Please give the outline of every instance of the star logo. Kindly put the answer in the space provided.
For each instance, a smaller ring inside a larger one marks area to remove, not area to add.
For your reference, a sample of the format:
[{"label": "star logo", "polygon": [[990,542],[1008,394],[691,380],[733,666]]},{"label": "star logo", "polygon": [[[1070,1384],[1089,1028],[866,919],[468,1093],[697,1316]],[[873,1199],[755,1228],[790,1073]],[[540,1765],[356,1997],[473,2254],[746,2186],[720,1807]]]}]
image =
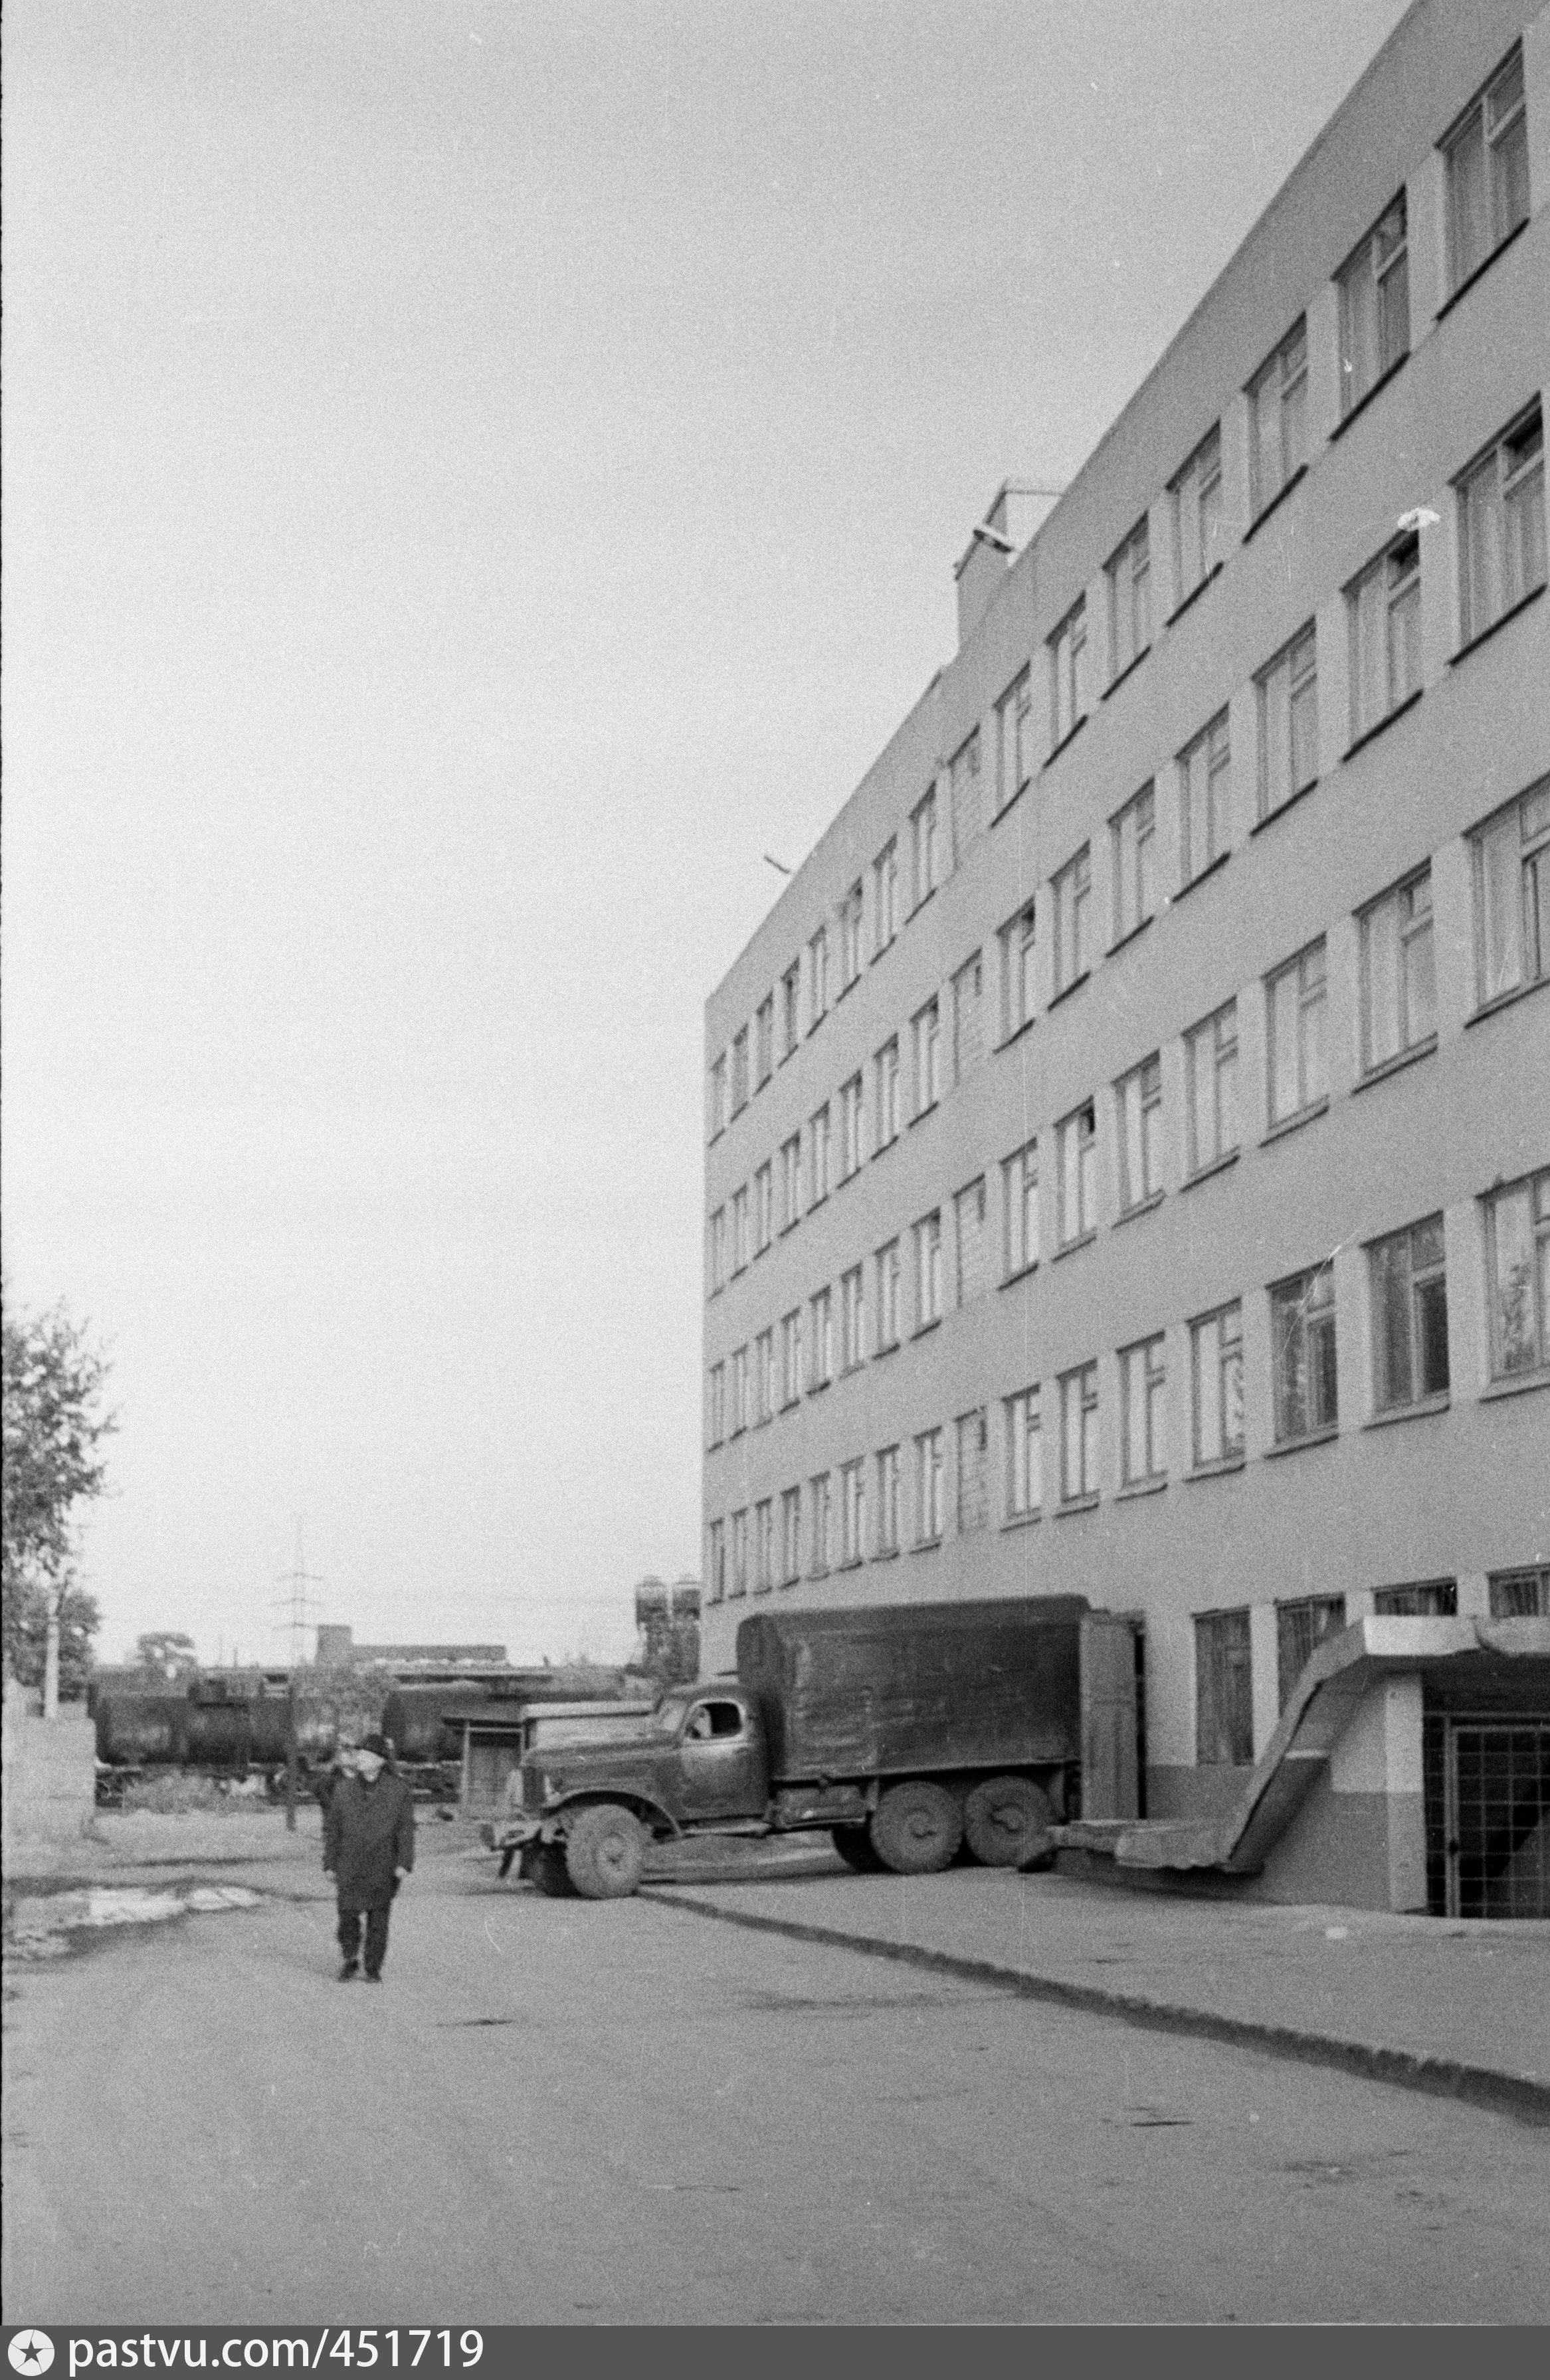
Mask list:
[{"label": "star logo", "polygon": [[54,2359],[54,2344],[47,2335],[37,2329],[24,2329],[18,2332],[8,2343],[7,2352],[10,2364],[18,2374],[40,2376],[48,2372]]}]

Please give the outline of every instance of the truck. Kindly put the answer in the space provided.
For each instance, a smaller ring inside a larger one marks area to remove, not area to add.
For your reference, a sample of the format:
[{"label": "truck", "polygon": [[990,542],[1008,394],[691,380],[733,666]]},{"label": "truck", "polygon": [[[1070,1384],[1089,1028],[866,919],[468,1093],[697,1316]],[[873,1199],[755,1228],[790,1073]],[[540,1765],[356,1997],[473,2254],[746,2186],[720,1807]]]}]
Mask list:
[{"label": "truck", "polygon": [[[987,1865],[1026,1865],[1046,1849],[1051,1825],[1077,1812],[1084,1731],[1083,1659],[1095,1623],[1110,1621],[1078,1596],[753,1614],[736,1631],[734,1673],[669,1690],[639,1728],[611,1727],[605,1739],[533,1745],[521,1759],[519,1808],[483,1832],[487,1844],[542,1890],[599,1900],[631,1895],[638,1887],[650,1843],[693,1836],[760,1836],[825,1828],[850,1866],[914,1876],[947,1868],[963,1849]],[[1132,1658],[1129,1622],[1124,1622],[1120,1669]],[[1134,1764],[1132,1670],[1129,1767]]]}]

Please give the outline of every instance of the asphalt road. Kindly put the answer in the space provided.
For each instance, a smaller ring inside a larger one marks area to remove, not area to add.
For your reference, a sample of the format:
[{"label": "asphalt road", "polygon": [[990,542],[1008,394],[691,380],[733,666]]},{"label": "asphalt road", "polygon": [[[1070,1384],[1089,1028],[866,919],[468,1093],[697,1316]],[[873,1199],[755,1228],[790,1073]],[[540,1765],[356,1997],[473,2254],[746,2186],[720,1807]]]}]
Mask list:
[{"label": "asphalt road", "polygon": [[261,1908],[103,1937],[85,1951],[14,1973],[6,2010],[4,2305],[7,2323],[177,2322],[488,2325],[503,2322],[1540,2321],[1550,2319],[1550,2133],[1389,2087],[1040,2006],[856,1954],[758,1936],[646,1900],[588,1906],[494,1886],[487,1863],[428,1856],[398,1902],[385,1985],[337,1985],[330,1903],[293,1868]]}]

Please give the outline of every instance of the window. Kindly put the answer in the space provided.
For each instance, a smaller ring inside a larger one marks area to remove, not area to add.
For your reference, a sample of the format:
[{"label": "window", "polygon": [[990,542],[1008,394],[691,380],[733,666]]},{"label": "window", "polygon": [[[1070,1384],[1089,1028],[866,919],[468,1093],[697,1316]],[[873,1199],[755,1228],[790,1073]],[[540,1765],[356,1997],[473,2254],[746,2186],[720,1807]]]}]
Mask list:
[{"label": "window", "polygon": [[1491,1330],[1491,1370],[1493,1378],[1507,1378],[1550,1366],[1550,1170],[1494,1193],[1486,1201],[1488,1287]]},{"label": "window", "polygon": [[1219,425],[1213,428],[1171,484],[1170,494],[1174,539],[1175,574],[1174,601],[1176,609],[1219,567],[1221,557],[1222,500]]},{"label": "window", "polygon": [[1491,1574],[1487,1583],[1492,1618],[1550,1618],[1550,1567]]},{"label": "window", "polygon": [[1334,1267],[1327,1264],[1274,1286],[1271,1292],[1272,1354],[1274,1372],[1274,1433],[1277,1443],[1289,1443],[1336,1428],[1338,1421]]},{"label": "window", "polygon": [[722,1289],[726,1276],[726,1222],[725,1208],[717,1208],[708,1221],[708,1268],[709,1294],[713,1296]]},{"label": "window", "polygon": [[1024,667],[997,706],[998,761],[997,801],[998,815],[1016,797],[1030,778],[1032,765],[1031,703],[1031,674]]},{"label": "window", "polygon": [[724,1130],[727,1123],[727,1059],[724,1053],[712,1063],[709,1079],[710,1088],[709,1105],[710,1111],[709,1134],[712,1140]]},{"label": "window", "polygon": [[934,892],[939,880],[940,857],[938,845],[937,795],[933,786],[911,815],[914,868],[914,905],[917,906]]},{"label": "window", "polygon": [[1373,904],[1360,915],[1362,1072],[1371,1073],[1406,1051],[1430,1044],[1436,1033],[1436,1012],[1430,872],[1428,867]]},{"label": "window", "polygon": [[855,1459],[842,1467],[842,1561],[847,1565],[858,1564],[864,1560],[866,1549],[866,1491],[864,1461]]},{"label": "window", "polygon": [[1230,755],[1228,711],[1224,709],[1178,757],[1181,819],[1181,880],[1185,886],[1207,871],[1229,849],[1231,830]]},{"label": "window", "polygon": [[1050,747],[1052,752],[1064,742],[1084,717],[1087,710],[1085,598],[1080,599],[1047,643],[1050,660],[1051,715],[1050,720]]},{"label": "window", "polygon": [[865,1362],[865,1293],[863,1266],[857,1264],[842,1277],[842,1336],[841,1357],[842,1370],[850,1371]]},{"label": "window", "polygon": [[781,1148],[781,1230],[788,1230],[799,1220],[802,1212],[801,1191],[801,1135],[795,1133]]},{"label": "window", "polygon": [[745,1026],[734,1038],[732,1047],[732,1111],[734,1116],[746,1105],[749,1095],[749,1030]]},{"label": "window", "polygon": [[1033,1140],[1002,1162],[1005,1276],[1011,1279],[1038,1262],[1039,1250],[1037,1141]]},{"label": "window", "polygon": [[1156,882],[1155,793],[1150,782],[1110,821],[1111,860],[1113,878],[1113,940],[1118,944],[1156,913]]},{"label": "window", "polygon": [[754,1518],[753,1572],[753,1589],[755,1593],[767,1593],[774,1583],[774,1523],[772,1500],[764,1500],[756,1504]]},{"label": "window", "polygon": [[1411,534],[1399,540],[1367,567],[1346,589],[1350,648],[1350,736],[1357,742],[1419,691],[1421,685],[1421,566],[1419,536]]},{"label": "window", "polygon": [[842,989],[848,989],[856,981],[861,971],[863,928],[863,885],[858,879],[844,897],[840,909]]},{"label": "window", "polygon": [[1166,1357],[1164,1335],[1158,1334],[1120,1353],[1122,1405],[1121,1463],[1123,1481],[1128,1485],[1148,1483],[1167,1476],[1166,1415]]},{"label": "window", "polygon": [[813,1030],[825,1015],[829,1005],[829,947],[827,929],[820,927],[809,941],[809,1031]]},{"label": "window", "polygon": [[1344,1596],[1300,1597],[1277,1604],[1278,1707],[1283,1712],[1302,1671],[1317,1646],[1328,1637],[1341,1632],[1345,1625]]},{"label": "window", "polygon": [[901,1332],[901,1297],[902,1266],[900,1242],[895,1238],[878,1250],[876,1257],[878,1312],[878,1349],[879,1353],[895,1347],[899,1342]]},{"label": "window", "polygon": [[1149,562],[1149,525],[1144,516],[1107,564],[1112,683],[1148,650],[1151,638]]},{"label": "window", "polygon": [[1457,291],[1529,213],[1528,145],[1521,51],[1517,46],[1442,143],[1447,178],[1450,288]]},{"label": "window", "polygon": [[733,1513],[732,1518],[730,1596],[733,1598],[745,1597],[748,1585],[748,1552],[749,1547],[748,1511],[745,1508]]},{"label": "window", "polygon": [[891,838],[873,864],[875,930],[874,955],[880,953],[895,939],[899,923],[898,892],[898,859],[897,838]]},{"label": "window", "polygon": [[1305,465],[1307,368],[1305,323],[1302,318],[1249,385],[1251,514],[1256,518]]},{"label": "window", "polygon": [[760,1004],[756,1013],[755,1026],[757,1087],[761,1087],[769,1081],[774,1066],[774,996],[770,993]]},{"label": "window", "polygon": [[1241,1609],[1196,1616],[1194,1623],[1196,1662],[1196,1755],[1197,1765],[1243,1767],[1253,1765],[1252,1680],[1249,1610]]},{"label": "window", "polygon": [[1120,1212],[1132,1211],[1160,1193],[1162,1185],[1162,1094],[1160,1057],[1156,1053],[1115,1085],[1119,1148]]},{"label": "window", "polygon": [[708,1582],[708,1600],[714,1604],[723,1600],[726,1591],[726,1555],[724,1522],[718,1520],[708,1524],[707,1574]]},{"label": "window", "polygon": [[941,1058],[938,1001],[933,999],[914,1018],[914,1115],[918,1117],[936,1105],[940,1096]]},{"label": "window", "polygon": [[1060,1383],[1061,1408],[1061,1501],[1068,1504],[1097,1496],[1097,1369],[1095,1362],[1062,1375]]},{"label": "window", "polygon": [[1192,1175],[1205,1171],[1235,1150],[1239,1145],[1236,1095],[1238,1059],[1236,1000],[1231,1001],[1185,1035],[1188,1117],[1188,1164]]},{"label": "window", "polygon": [[1326,953],[1322,937],[1267,979],[1269,1121],[1272,1127],[1315,1106],[1327,1096],[1327,1081],[1325,1052]]},{"label": "window", "polygon": [[1084,977],[1091,965],[1089,917],[1091,892],[1090,846],[1084,844],[1052,880],[1055,978],[1056,995],[1069,989]]},{"label": "window", "polygon": [[809,1485],[810,1541],[809,1574],[815,1578],[826,1575],[831,1566],[833,1545],[832,1478],[827,1471],[812,1476]]},{"label": "window", "polygon": [[1241,1462],[1243,1451],[1241,1306],[1237,1300],[1191,1324],[1192,1420],[1192,1453],[1196,1471]]},{"label": "window", "polygon": [[802,1320],[800,1309],[793,1309],[783,1318],[781,1326],[782,1342],[782,1406],[789,1407],[798,1402],[802,1392]]},{"label": "window", "polygon": [[1439,1214],[1369,1246],[1373,1322],[1374,1411],[1394,1412],[1447,1392],[1449,1378],[1443,1217]]},{"label": "window", "polygon": [[1546,564],[1542,415],[1537,405],[1457,482],[1459,515],[1460,627],[1461,641],[1466,645],[1545,581]]},{"label": "window", "polygon": [[917,1303],[917,1327],[923,1328],[940,1319],[942,1309],[942,1262],[940,1213],[938,1209],[914,1225]]},{"label": "window", "polygon": [[800,1573],[801,1512],[801,1488],[793,1487],[782,1491],[781,1504],[780,1574],[782,1585],[791,1585],[796,1582]]},{"label": "window", "polygon": [[800,965],[794,962],[782,977],[781,989],[782,1059],[791,1056],[798,1045],[799,1035],[799,1005]]},{"label": "window", "polygon": [[810,1302],[811,1330],[809,1393],[828,1385],[832,1380],[834,1365],[833,1316],[831,1291],[826,1286],[813,1296]]},{"label": "window", "polygon": [[983,1003],[983,971],[981,955],[977,951],[952,978],[953,1084],[961,1084],[977,1066],[984,1053]]},{"label": "window", "polygon": [[841,1134],[840,1177],[842,1181],[850,1179],[859,1169],[863,1161],[863,1079],[859,1071],[841,1089]]},{"label": "window", "polygon": [[901,1124],[899,1045],[895,1036],[878,1051],[875,1061],[876,1079],[877,1143],[879,1149],[890,1144],[898,1137]]},{"label": "window", "polygon": [[754,1179],[754,1244],[756,1255],[764,1253],[769,1245],[773,1235],[773,1166],[768,1160],[756,1172]]},{"label": "window", "polygon": [[897,1444],[879,1449],[877,1457],[878,1516],[877,1534],[877,1549],[879,1556],[898,1553],[900,1543],[900,1450]]},{"label": "window", "polygon": [[1058,1144],[1060,1161],[1060,1245],[1070,1245],[1096,1229],[1096,1108],[1091,1100],[1058,1125]]},{"label": "window", "polygon": [[710,1367],[708,1378],[708,1410],[707,1431],[708,1445],[713,1449],[722,1442],[725,1433],[725,1364],[719,1363]]},{"label": "window", "polygon": [[1315,782],[1318,772],[1318,727],[1315,631],[1311,622],[1256,679],[1258,716],[1258,803],[1260,818],[1266,818]]},{"label": "window", "polygon": [[953,858],[955,865],[961,865],[983,832],[983,814],[980,735],[977,726],[961,746],[950,763],[949,777]]},{"label": "window", "polygon": [[1374,1595],[1374,1616],[1435,1617],[1452,1617],[1457,1615],[1457,1582],[1447,1579],[1378,1588]]},{"label": "window", "polygon": [[745,1185],[734,1192],[732,1203],[732,1269],[734,1275],[745,1269],[751,1258],[751,1231],[748,1188]]},{"label": "window", "polygon": [[1007,1520],[1024,1520],[1039,1512],[1042,1502],[1042,1460],[1039,1390],[1034,1386],[1006,1400],[1007,1453]]},{"label": "window", "polygon": [[1363,238],[1338,276],[1342,417],[1350,413],[1378,382],[1409,353],[1410,342],[1406,196],[1402,190],[1376,225]]},{"label": "window", "polygon": [[1471,838],[1473,873],[1477,985],[1481,1004],[1550,975],[1550,781],[1548,777],[1501,810]]},{"label": "window", "polygon": [[830,1123],[829,1108],[827,1102],[811,1116],[809,1127],[809,1176],[807,1204],[810,1209],[828,1196],[830,1184]]},{"label": "window", "polygon": [[984,1293],[987,1286],[988,1271],[987,1239],[987,1189],[983,1175],[957,1194],[955,1200],[957,1273],[957,1305],[961,1309]]},{"label": "window", "polygon": [[939,1428],[918,1435],[914,1441],[916,1463],[916,1544],[922,1546],[938,1542],[942,1536],[944,1505],[944,1463],[943,1432]]},{"label": "window", "polygon": [[743,1433],[748,1426],[749,1403],[749,1379],[748,1351],[745,1345],[734,1351],[731,1359],[731,1401],[730,1435],[735,1437]]},{"label": "window", "polygon": [[771,1326],[757,1335],[754,1350],[754,1421],[758,1424],[767,1423],[772,1416],[776,1406],[777,1381],[774,1330]]},{"label": "window", "polygon": [[960,1536],[985,1527],[987,1518],[987,1411],[982,1407],[959,1417],[956,1423],[957,1484],[957,1528]]},{"label": "window", "polygon": [[1033,1019],[1035,990],[1035,904],[1030,900],[999,933],[1001,978],[1001,1038],[1010,1038]]}]

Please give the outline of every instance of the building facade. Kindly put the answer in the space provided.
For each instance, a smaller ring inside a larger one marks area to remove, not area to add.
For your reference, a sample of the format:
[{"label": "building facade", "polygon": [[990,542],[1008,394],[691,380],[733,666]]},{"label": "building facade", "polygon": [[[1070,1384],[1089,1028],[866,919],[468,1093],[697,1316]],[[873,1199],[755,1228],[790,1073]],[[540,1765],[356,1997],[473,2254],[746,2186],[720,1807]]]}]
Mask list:
[{"label": "building facade", "polygon": [[1543,427],[1550,373],[1550,7],[1418,0],[1068,490],[1004,487],[958,566],[959,645],[708,1002],[704,1669],[730,1668],[737,1621],[766,1595],[797,1605],[1075,1592],[1144,1622],[1146,1810],[1186,1817],[1223,1809],[1268,1742],[1306,1658],[1327,1633],[1366,1616],[1550,1614],[1550,651]]}]

